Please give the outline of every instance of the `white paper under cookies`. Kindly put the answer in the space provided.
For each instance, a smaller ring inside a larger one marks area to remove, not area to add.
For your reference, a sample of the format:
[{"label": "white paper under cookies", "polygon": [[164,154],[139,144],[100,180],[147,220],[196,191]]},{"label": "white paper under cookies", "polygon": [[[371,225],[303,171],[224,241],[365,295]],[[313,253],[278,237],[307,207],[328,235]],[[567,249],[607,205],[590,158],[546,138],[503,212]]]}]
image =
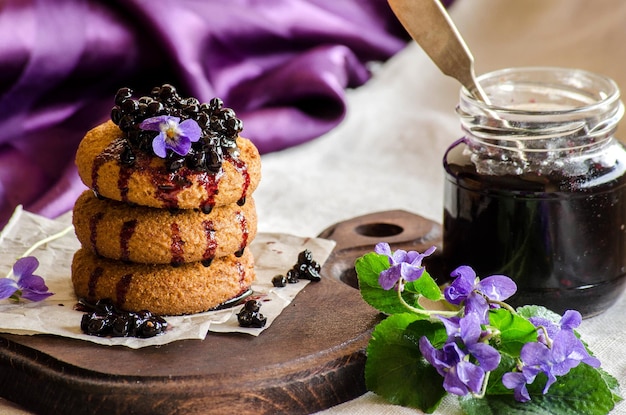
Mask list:
[{"label": "white paper under cookies", "polygon": [[[249,248],[255,257],[257,278],[252,287],[254,293],[262,302],[261,313],[267,317],[267,325],[261,329],[242,328],[238,324],[236,314],[240,307],[183,316],[166,317],[169,327],[165,334],[146,339],[128,338],[111,338],[86,335],[80,329],[80,321],[83,313],[74,309],[78,301],[74,293],[70,278],[72,255],[81,246],[71,231],[67,235],[46,244],[31,254],[41,262],[35,273],[43,277],[50,290],[54,295],[41,302],[0,300],[0,332],[23,335],[48,334],[83,340],[105,345],[118,345],[134,348],[165,344],[182,339],[204,339],[209,331],[220,332],[238,332],[258,335],[271,326],[272,321],[277,317],[309,281],[304,281],[277,288],[273,287],[271,280],[276,274],[284,274],[296,263],[299,252],[309,248],[314,259],[321,264],[326,260],[335,245],[334,241],[317,238],[305,238],[284,234],[259,233]],[[0,276],[6,275],[19,257],[36,242],[65,229],[71,224],[67,215],[55,221],[30,213],[18,206],[9,222],[0,234]]]}]

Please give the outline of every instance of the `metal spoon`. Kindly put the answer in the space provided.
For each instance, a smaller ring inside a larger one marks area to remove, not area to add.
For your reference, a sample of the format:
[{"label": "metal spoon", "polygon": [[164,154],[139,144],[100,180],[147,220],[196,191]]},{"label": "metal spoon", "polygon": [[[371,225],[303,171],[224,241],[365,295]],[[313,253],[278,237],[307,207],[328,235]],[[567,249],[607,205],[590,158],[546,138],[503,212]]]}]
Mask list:
[{"label": "metal spoon", "polygon": [[439,0],[388,0],[389,5],[399,20],[411,36],[422,48],[443,73],[456,79],[477,99],[489,104],[489,101],[485,93],[476,81],[474,70],[474,60],[470,51],[455,25]]}]

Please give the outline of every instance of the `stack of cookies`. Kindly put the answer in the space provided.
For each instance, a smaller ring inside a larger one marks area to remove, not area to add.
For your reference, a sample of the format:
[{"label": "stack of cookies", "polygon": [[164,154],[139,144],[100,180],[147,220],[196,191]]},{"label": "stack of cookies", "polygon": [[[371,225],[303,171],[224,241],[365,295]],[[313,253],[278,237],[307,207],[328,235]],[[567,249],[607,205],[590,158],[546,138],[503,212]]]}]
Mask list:
[{"label": "stack of cookies", "polygon": [[181,98],[171,84],[153,88],[150,95],[135,100],[129,87],[120,89],[116,95],[111,120],[89,131],[79,145],[76,158],[79,176],[90,189],[82,194],[75,203],[73,219],[76,234],[82,246],[75,254],[72,267],[72,280],[77,296],[89,303],[108,298],[120,308],[130,311],[148,310],[161,315],[182,315],[210,310],[248,291],[255,277],[253,257],[247,247],[256,236],[257,218],[252,194],[258,185],[261,176],[260,155],[252,142],[240,136],[242,124],[231,109],[224,107],[218,98],[201,105],[196,98]]}]

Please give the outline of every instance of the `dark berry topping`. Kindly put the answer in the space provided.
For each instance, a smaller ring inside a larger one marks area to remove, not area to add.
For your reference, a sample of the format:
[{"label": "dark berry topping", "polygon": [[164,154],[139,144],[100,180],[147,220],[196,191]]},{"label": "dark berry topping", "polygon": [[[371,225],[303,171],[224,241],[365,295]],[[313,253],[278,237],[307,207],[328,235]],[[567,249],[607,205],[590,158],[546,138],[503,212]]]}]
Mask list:
[{"label": "dark berry topping", "polygon": [[289,270],[286,275],[287,282],[291,284],[298,283],[299,281],[299,273],[297,269],[295,268],[293,268]]},{"label": "dark berry topping", "polygon": [[298,256],[297,263],[284,275],[277,275],[272,280],[273,287],[284,287],[288,283],[297,283],[301,279],[309,280],[315,282],[321,281],[320,269],[321,271],[321,266],[313,259],[312,254],[309,250],[301,251]]},{"label": "dark berry topping", "polygon": [[130,312],[118,309],[110,300],[99,300],[94,306],[87,303],[81,302],[80,306],[88,311],[82,316],[81,323],[81,329],[85,334],[103,337],[130,337],[149,338],[163,333],[167,327],[167,323],[165,319],[148,311]]},{"label": "dark berry topping", "polygon": [[265,316],[259,312],[261,305],[258,301],[254,300],[248,300],[237,314],[238,322],[241,327],[261,328],[265,326],[267,320]]},{"label": "dark berry topping", "polygon": [[[158,132],[150,130],[144,130],[139,127],[140,123],[149,118],[166,115],[179,118],[181,122],[188,119],[196,121],[202,131],[200,139],[192,144],[192,148],[184,157],[174,154],[168,154],[166,164],[169,171],[175,172],[184,167],[195,171],[220,172],[225,153],[234,157],[238,156],[237,137],[243,129],[243,124],[232,109],[223,107],[222,99],[214,98],[207,103],[202,103],[194,97],[184,98],[180,97],[175,87],[168,83],[153,89],[148,96],[134,98],[132,89],[125,87],[118,90],[114,100],[115,105],[111,111],[111,119],[124,133],[130,149],[125,153],[136,154],[140,152],[153,154],[152,143]],[[136,158],[125,155],[122,163],[132,164]]]},{"label": "dark berry topping", "polygon": [[272,283],[274,287],[285,287],[288,281],[285,275],[277,275],[272,278]]}]

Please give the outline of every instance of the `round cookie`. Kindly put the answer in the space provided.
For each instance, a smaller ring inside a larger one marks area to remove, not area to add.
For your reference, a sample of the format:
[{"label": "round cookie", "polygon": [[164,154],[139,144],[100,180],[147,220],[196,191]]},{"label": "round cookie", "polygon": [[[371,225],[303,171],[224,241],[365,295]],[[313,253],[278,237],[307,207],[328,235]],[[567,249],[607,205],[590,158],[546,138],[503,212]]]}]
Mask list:
[{"label": "round cookie", "polygon": [[185,264],[175,267],[167,265],[131,264],[99,257],[84,248],[75,253],[72,265],[72,282],[77,296],[90,302],[110,298],[119,308],[129,311],[148,310],[159,315],[177,315],[190,314],[210,310],[248,290],[255,277],[253,257],[248,250],[240,258],[233,255],[215,259],[207,268],[199,262]]},{"label": "round cookie", "polygon": [[251,141],[242,137],[235,139],[239,150],[239,157],[225,155],[221,169],[216,173],[193,170],[185,166],[174,172],[168,171],[164,159],[145,153],[138,153],[132,165],[121,162],[125,139],[121,130],[111,120],[94,128],[87,133],[79,145],[76,156],[76,163],[79,175],[83,183],[105,198],[158,208],[201,209],[208,212],[212,207],[238,202],[242,203],[257,187],[261,177],[261,165],[259,152]]},{"label": "round cookie", "polygon": [[99,199],[90,191],[85,191],[76,201],[73,213],[73,222],[76,235],[82,246],[89,249],[96,254],[112,259],[138,263],[173,264],[201,261],[209,261],[214,258],[240,252],[255,238],[257,230],[257,216],[254,199],[250,196],[242,207],[235,203],[216,207],[208,214],[193,209],[171,210],[129,205],[125,203],[104,199]]}]

